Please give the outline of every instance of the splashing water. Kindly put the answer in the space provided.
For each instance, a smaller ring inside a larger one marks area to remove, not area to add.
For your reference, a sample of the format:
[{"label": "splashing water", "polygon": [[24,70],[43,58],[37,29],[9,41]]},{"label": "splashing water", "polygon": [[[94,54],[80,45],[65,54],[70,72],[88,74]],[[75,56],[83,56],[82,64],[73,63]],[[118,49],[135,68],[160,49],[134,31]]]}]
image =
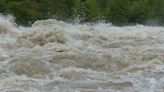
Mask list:
[{"label": "splashing water", "polygon": [[96,24],[92,25],[84,24],[70,24],[52,19],[37,21],[30,27],[25,27],[17,26],[12,22],[12,18],[4,17],[0,16],[0,21],[0,81],[0,92],[164,92],[164,27],[151,27],[139,25],[133,26],[116,27],[109,24],[101,23]]}]

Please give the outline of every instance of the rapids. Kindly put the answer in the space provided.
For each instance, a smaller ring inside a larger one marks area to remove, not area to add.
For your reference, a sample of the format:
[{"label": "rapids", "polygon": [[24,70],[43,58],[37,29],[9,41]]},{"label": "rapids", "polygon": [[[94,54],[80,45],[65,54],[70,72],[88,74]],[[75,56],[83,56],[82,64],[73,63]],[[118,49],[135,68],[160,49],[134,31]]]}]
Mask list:
[{"label": "rapids", "polygon": [[164,27],[153,27],[140,25],[132,26],[117,27],[110,24],[101,23],[89,24],[74,24],[66,23],[62,21],[58,21],[54,19],[43,20],[37,21],[30,27],[24,27],[16,25],[13,21],[11,17],[7,17],[1,16],[0,19],[0,88],[0,92],[164,92]]}]

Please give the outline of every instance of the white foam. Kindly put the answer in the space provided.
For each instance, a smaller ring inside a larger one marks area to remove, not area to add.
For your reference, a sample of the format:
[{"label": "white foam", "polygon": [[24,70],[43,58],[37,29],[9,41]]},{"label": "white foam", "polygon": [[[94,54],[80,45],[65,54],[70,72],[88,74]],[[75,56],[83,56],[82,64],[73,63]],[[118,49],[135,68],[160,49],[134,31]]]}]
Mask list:
[{"label": "white foam", "polygon": [[7,91],[12,92],[18,91],[19,92],[88,92],[155,92],[163,92],[164,66],[164,47],[164,27],[153,27],[141,25],[120,27],[112,26],[111,24],[99,23],[91,25],[89,24],[73,24],[67,23],[53,19],[43,20],[35,22],[31,27],[24,27],[16,25],[13,21],[11,17],[0,16],[0,62],[0,91],[3,92]]}]

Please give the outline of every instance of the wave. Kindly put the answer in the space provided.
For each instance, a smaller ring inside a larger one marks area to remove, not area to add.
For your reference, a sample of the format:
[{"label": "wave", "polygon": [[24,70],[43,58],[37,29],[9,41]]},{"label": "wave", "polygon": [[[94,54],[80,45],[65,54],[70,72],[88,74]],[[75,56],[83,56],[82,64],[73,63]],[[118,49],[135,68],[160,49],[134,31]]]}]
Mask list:
[{"label": "wave", "polygon": [[31,27],[25,27],[17,25],[13,22],[13,18],[11,17],[0,16],[0,62],[0,92],[128,92],[164,92],[164,35],[164,27],[155,27],[140,25],[119,27],[104,23],[87,24],[83,24],[75,23],[73,24],[60,21],[54,19],[40,20],[36,21]]}]

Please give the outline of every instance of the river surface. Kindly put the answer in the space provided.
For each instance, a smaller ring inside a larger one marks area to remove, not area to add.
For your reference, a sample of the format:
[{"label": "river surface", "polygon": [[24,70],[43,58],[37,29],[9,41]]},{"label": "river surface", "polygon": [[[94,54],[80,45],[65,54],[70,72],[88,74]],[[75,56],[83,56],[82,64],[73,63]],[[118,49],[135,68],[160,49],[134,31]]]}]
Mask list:
[{"label": "river surface", "polygon": [[8,17],[1,16],[0,19],[0,92],[164,92],[164,27],[153,27],[140,25],[132,26],[117,27],[110,24],[100,23],[92,24],[72,24],[52,19],[37,21],[30,27],[24,27],[16,25],[12,20],[12,18]]}]

